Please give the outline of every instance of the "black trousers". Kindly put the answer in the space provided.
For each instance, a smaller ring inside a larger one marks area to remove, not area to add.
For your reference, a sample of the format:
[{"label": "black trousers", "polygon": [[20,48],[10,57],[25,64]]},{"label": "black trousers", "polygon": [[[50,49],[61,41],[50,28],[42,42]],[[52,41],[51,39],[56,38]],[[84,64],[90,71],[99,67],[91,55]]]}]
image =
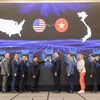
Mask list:
[{"label": "black trousers", "polygon": [[26,74],[23,78],[22,75],[20,75],[19,88],[20,92],[21,91],[25,90],[25,88],[26,82],[25,84]]},{"label": "black trousers", "polygon": [[38,83],[40,74],[38,74],[38,76],[37,74],[35,78],[32,77],[32,91],[39,89],[38,88]]},{"label": "black trousers", "polygon": [[96,75],[93,75],[92,79],[93,85],[93,91],[97,91],[98,90],[97,85],[97,79]]},{"label": "black trousers", "polygon": [[60,91],[60,74],[56,74],[58,75],[56,77],[54,73],[53,75],[55,84],[55,90]]}]

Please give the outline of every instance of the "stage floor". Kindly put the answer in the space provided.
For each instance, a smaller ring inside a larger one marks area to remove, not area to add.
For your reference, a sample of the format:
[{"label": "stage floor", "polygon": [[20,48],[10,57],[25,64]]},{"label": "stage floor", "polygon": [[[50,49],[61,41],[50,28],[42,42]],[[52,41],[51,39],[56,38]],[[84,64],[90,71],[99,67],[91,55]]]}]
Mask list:
[{"label": "stage floor", "polygon": [[87,92],[83,94],[78,94],[76,93],[70,94],[66,92],[57,93],[47,92],[43,92],[33,93],[29,92],[25,93],[1,93],[0,91],[0,100],[100,100],[100,92],[96,93],[91,93]]}]

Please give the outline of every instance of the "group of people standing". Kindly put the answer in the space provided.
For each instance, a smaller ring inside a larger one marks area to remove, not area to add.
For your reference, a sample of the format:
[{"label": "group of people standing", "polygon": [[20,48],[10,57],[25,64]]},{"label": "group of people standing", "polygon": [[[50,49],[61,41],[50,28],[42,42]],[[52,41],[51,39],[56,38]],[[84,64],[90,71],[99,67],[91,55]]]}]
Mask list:
[{"label": "group of people standing", "polygon": [[[20,92],[24,92],[26,91],[25,86],[25,81],[27,74],[27,64],[28,60],[26,56],[23,55],[20,62],[18,62],[18,54],[14,54],[14,57],[10,64],[10,57],[9,53],[6,53],[5,56],[6,57],[2,60],[1,65],[1,74],[3,78],[2,83],[2,91],[3,93],[7,92],[7,84],[8,78],[11,74],[12,78],[11,89],[13,93],[16,93],[17,91],[17,83],[16,85],[18,78],[19,80],[19,90]],[[55,88],[56,92],[60,92],[60,81],[61,65],[61,61],[59,55],[59,53],[57,52],[54,53],[55,60],[47,59],[43,60],[45,61],[40,61],[39,63],[38,58],[38,56],[33,56],[32,62],[29,65],[31,69],[30,75],[32,79],[32,84],[31,86],[32,90],[30,91],[35,92],[39,91],[38,90],[38,84],[40,73],[40,67],[39,69],[40,64],[45,63],[43,62],[49,61],[53,63],[53,68],[52,66],[51,72],[53,73],[55,84]],[[10,67],[11,65],[11,70],[10,72]]]},{"label": "group of people standing", "polygon": [[[11,74],[12,75],[12,79],[11,88],[13,93],[15,93],[16,92],[17,84],[16,84],[18,79],[18,75],[20,80],[19,83],[19,89],[21,93],[23,88],[23,91],[25,91],[25,82],[24,82],[27,72],[27,66],[26,65],[27,61],[27,57],[26,56],[22,56],[22,59],[19,63],[18,60],[18,54],[14,54],[14,58],[11,63],[10,65],[10,56],[8,52],[7,54],[6,52],[5,57],[2,61],[1,66],[1,75],[3,76],[2,87],[2,91],[3,93],[7,92],[7,84],[8,78],[10,75]],[[11,71],[10,69],[11,66]]]},{"label": "group of people standing", "polygon": [[[68,69],[66,71],[67,73],[69,85],[70,91],[68,92],[73,93],[74,91],[73,78],[74,74],[74,70],[75,66],[74,68],[74,63],[75,61],[77,65],[76,69],[77,68],[79,75],[79,81],[81,90],[77,92],[80,93],[85,93],[85,91],[86,87],[84,78],[86,74],[86,70],[84,58],[83,54],[79,53],[77,58],[79,59],[77,61],[76,58],[72,59],[72,57],[70,53],[68,54],[67,55],[68,60],[66,69]],[[98,91],[97,84],[97,78],[96,80],[97,74],[97,63],[99,63],[100,65],[100,59],[96,58],[94,55],[90,55],[92,56],[89,56],[90,61],[91,59],[90,66],[90,78],[92,79],[93,87],[93,92],[97,92]]]},{"label": "group of people standing", "polygon": [[[15,56],[14,57],[10,65],[10,56],[8,52],[7,54],[6,52],[5,57],[2,61],[1,66],[1,75],[3,76],[2,85],[2,91],[3,93],[7,92],[7,84],[8,78],[11,74],[12,78],[11,89],[13,93],[17,92],[16,87],[17,89],[17,83],[16,85],[18,78],[19,80],[19,90],[20,92],[24,92],[26,91],[25,86],[25,81],[27,74],[27,64],[28,60],[26,56],[24,55],[23,55],[21,60],[19,63],[18,58],[19,58],[17,53],[13,55]],[[39,69],[40,64],[45,63],[43,62],[50,61],[52,63],[51,72],[54,78],[55,86],[54,92],[59,93],[60,93],[60,83],[61,67],[61,61],[60,56],[58,52],[55,52],[54,55],[55,60],[49,59],[45,59],[44,61],[40,61],[39,63],[38,56],[33,56],[32,62],[30,64],[31,71],[30,75],[32,79],[32,92],[37,92],[38,90],[38,84],[40,73],[40,67]],[[74,72],[74,67],[75,69],[74,62],[78,63],[77,64],[77,69],[79,73],[79,81],[81,89],[78,93],[85,93],[85,88],[86,88],[85,84],[84,77],[86,73],[86,71],[84,57],[81,53],[79,54],[78,55],[78,60],[72,58],[72,56],[69,52],[66,56],[67,58],[68,59],[66,68],[66,72],[68,79],[70,93],[74,93],[74,84],[73,80]],[[97,83],[96,78],[97,74],[96,69],[96,64],[97,62],[100,63],[100,61],[97,59],[92,55],[90,56],[91,62],[91,71],[90,78],[92,78],[94,86],[93,89],[94,92],[97,92]],[[11,70],[13,71],[10,71],[10,67],[11,65]]]}]

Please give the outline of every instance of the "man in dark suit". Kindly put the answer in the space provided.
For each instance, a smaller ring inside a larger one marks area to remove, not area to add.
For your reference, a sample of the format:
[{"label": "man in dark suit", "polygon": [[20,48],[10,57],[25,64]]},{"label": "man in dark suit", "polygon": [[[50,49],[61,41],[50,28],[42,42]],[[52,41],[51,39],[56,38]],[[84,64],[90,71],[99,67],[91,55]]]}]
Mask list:
[{"label": "man in dark suit", "polygon": [[9,64],[10,66],[9,61],[10,56],[9,58],[9,53],[7,53],[6,52],[5,57],[2,61],[1,68],[1,74],[3,77],[2,87],[2,91],[4,94],[7,90],[7,81],[10,74],[10,67]]},{"label": "man in dark suit", "polygon": [[53,74],[55,85],[55,91],[54,92],[60,93],[60,81],[61,67],[61,60],[59,56],[59,53],[57,52],[55,52],[54,55],[55,60],[52,61],[50,58],[50,63],[51,61],[53,65],[51,69],[51,73]]},{"label": "man in dark suit", "polygon": [[68,77],[68,81],[70,89],[70,91],[68,92],[73,93],[73,87],[74,89],[73,81],[74,69],[74,62],[70,53],[68,53],[67,56],[68,60],[66,69],[66,73]]},{"label": "man in dark suit", "polygon": [[26,58],[27,57],[23,55],[22,58],[22,59],[19,64],[19,69],[20,77],[19,88],[20,92],[25,92],[26,91],[25,88],[25,80],[27,73]]},{"label": "man in dark suit", "polygon": [[97,70],[96,63],[94,55],[91,55],[90,57],[91,63],[90,61],[91,70],[90,77],[92,78],[93,84],[93,92],[97,92],[98,88],[97,87],[97,78],[96,80],[97,76]]},{"label": "man in dark suit", "polygon": [[12,86],[12,91],[13,93],[17,92],[16,89],[16,85],[18,84],[16,84],[18,77],[19,65],[18,58],[18,54],[14,54],[14,58],[11,63],[12,67],[12,84],[11,88]]},{"label": "man in dark suit", "polygon": [[38,63],[38,58],[39,57],[35,56],[33,57],[33,61],[30,65],[31,69],[32,83],[32,92],[37,92],[38,90],[38,84],[40,73],[40,67],[39,69],[40,64],[44,63],[44,62],[48,60],[43,61],[39,62]]}]

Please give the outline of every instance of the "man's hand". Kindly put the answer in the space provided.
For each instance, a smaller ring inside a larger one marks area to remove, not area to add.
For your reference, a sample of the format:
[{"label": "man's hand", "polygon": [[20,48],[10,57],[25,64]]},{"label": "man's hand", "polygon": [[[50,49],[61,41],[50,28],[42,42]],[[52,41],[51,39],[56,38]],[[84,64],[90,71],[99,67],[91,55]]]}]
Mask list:
[{"label": "man's hand", "polygon": [[46,61],[44,62],[48,61],[47,57],[44,61]]},{"label": "man's hand", "polygon": [[91,78],[94,76],[90,75]]},{"label": "man's hand", "polygon": [[70,76],[70,74],[67,75]]},{"label": "man's hand", "polygon": [[51,61],[53,60],[49,59],[50,62],[53,62]]},{"label": "man's hand", "polygon": [[97,57],[95,57],[96,61],[98,61],[100,59]]},{"label": "man's hand", "polygon": [[74,59],[74,62],[77,62],[76,58],[74,57],[73,61]]},{"label": "man's hand", "polygon": [[23,79],[25,76],[23,73],[22,75]]},{"label": "man's hand", "polygon": [[80,74],[82,71],[81,69],[77,71],[79,71]]},{"label": "man's hand", "polygon": [[55,76],[57,76],[57,73],[55,73]]},{"label": "man's hand", "polygon": [[16,77],[17,75],[15,72],[14,76]]},{"label": "man's hand", "polygon": [[8,78],[10,74],[8,72]]},{"label": "man's hand", "polygon": [[35,74],[34,76],[33,74],[33,78],[36,78]]}]

